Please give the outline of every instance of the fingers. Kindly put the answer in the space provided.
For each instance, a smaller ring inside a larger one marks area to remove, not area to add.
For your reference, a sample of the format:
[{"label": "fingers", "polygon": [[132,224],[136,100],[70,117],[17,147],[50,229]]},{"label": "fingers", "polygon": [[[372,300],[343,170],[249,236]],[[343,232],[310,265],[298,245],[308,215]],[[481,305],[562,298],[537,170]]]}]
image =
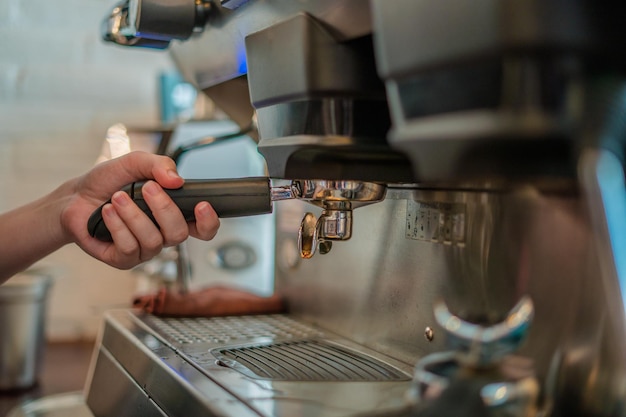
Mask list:
[{"label": "fingers", "polygon": [[214,238],[218,231],[220,225],[220,221],[217,214],[211,205],[207,202],[201,202],[196,205],[194,211],[196,222],[190,224],[190,235],[202,240],[210,240]]},{"label": "fingers", "polygon": [[161,185],[166,188],[177,188],[183,185],[184,180],[177,173],[175,162],[170,158],[165,156],[155,155],[142,152],[134,152],[119,158],[119,162],[122,166],[125,176],[123,185],[139,179],[154,179]]},{"label": "fingers", "polygon": [[189,229],[186,220],[178,207],[156,182],[152,181],[148,181],[142,188],[142,194],[153,215],[160,227],[160,232],[162,236],[164,246],[171,246],[182,242],[189,236]]},{"label": "fingers", "polygon": [[135,181],[149,179],[154,179],[162,186],[166,188],[177,188],[183,185],[184,179],[177,174],[175,161],[168,157],[136,151],[100,164],[83,176],[77,190],[83,195],[91,199],[104,201],[109,199],[114,192]]},{"label": "fingers", "polygon": [[129,267],[148,260],[157,255],[164,247],[178,244],[184,241],[190,235],[203,240],[209,240],[214,238],[219,228],[220,222],[216,213],[208,202],[202,202],[196,205],[194,212],[197,221],[188,223],[178,207],[156,182],[148,180],[142,189],[142,194],[158,226],[139,208],[125,192],[119,191],[112,196],[111,203],[104,206],[102,210],[103,219],[112,236],[114,244],[109,248],[111,255],[111,264],[118,267]]},{"label": "fingers", "polygon": [[[107,204],[102,207],[102,217],[115,242],[116,251],[122,256],[115,256],[119,259],[139,259],[140,255],[139,246],[134,236],[126,226],[124,222],[117,213],[112,204]],[[119,262],[120,267],[126,264]]]},{"label": "fingers", "polygon": [[130,198],[125,192],[118,192],[113,195],[111,209],[104,210],[110,205],[103,206],[103,219],[109,230],[114,241],[115,255],[122,262],[142,262],[151,258],[158,254],[163,246],[163,236],[157,227],[150,219]]}]

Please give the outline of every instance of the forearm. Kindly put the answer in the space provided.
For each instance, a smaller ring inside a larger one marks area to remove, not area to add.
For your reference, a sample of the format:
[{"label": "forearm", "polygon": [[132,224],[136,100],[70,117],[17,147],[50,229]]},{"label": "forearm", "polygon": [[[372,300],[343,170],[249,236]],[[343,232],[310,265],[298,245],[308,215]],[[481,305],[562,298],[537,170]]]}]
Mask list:
[{"label": "forearm", "polygon": [[0,239],[0,283],[15,274],[27,268],[40,259],[50,254],[71,241],[70,237],[63,229],[60,219],[63,211],[74,194],[75,179],[65,183],[49,194],[37,200],[8,212],[0,215],[0,231],[2,235]]}]

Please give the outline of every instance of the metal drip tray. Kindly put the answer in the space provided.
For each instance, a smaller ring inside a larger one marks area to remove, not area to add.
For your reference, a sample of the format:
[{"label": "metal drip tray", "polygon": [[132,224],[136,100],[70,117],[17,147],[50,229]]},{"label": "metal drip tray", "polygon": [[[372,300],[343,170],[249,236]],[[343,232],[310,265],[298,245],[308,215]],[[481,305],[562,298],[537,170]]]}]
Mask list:
[{"label": "metal drip tray", "polygon": [[107,417],[161,416],[183,416],[190,417],[211,415],[245,417],[285,417],[295,415],[313,415],[321,417],[355,416],[366,412],[396,410],[404,406],[405,394],[410,387],[412,366],[287,315],[248,316],[213,318],[162,318],[123,310],[107,313],[103,332],[87,393],[87,403],[95,415]]},{"label": "metal drip tray", "polygon": [[305,340],[263,345],[251,345],[211,350],[221,365],[229,367],[253,378],[289,381],[376,381],[407,380],[406,376],[393,368],[375,359],[324,341],[314,340]]}]

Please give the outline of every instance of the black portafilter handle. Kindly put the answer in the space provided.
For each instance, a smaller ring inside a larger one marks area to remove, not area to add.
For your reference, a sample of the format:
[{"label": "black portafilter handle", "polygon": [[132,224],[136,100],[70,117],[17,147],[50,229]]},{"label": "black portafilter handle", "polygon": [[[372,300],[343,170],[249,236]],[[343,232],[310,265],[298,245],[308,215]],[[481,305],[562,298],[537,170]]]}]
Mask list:
[{"label": "black portafilter handle", "polygon": [[[265,177],[249,177],[251,178],[206,180],[186,180],[183,186],[177,189],[164,189],[180,209],[186,221],[195,221],[194,209],[197,204],[203,201],[209,202],[220,218],[232,217],[240,217],[268,213],[272,212],[271,188],[269,179]],[[90,235],[102,241],[111,242],[112,237],[102,218],[102,208],[104,204],[93,212],[88,221],[87,227]],[[146,181],[131,183],[122,189],[128,194],[141,210],[145,212],[158,228],[158,225],[143,197],[141,190]]]}]

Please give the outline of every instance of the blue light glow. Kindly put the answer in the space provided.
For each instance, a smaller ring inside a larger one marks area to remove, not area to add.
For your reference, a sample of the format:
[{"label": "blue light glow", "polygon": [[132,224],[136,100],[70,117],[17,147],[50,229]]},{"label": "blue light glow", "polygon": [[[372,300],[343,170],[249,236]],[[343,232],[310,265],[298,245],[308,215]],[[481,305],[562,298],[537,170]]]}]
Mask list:
[{"label": "blue light glow", "polygon": [[247,59],[246,54],[245,45],[241,44],[238,49],[237,54],[238,71],[239,75],[242,75],[247,74]]}]

